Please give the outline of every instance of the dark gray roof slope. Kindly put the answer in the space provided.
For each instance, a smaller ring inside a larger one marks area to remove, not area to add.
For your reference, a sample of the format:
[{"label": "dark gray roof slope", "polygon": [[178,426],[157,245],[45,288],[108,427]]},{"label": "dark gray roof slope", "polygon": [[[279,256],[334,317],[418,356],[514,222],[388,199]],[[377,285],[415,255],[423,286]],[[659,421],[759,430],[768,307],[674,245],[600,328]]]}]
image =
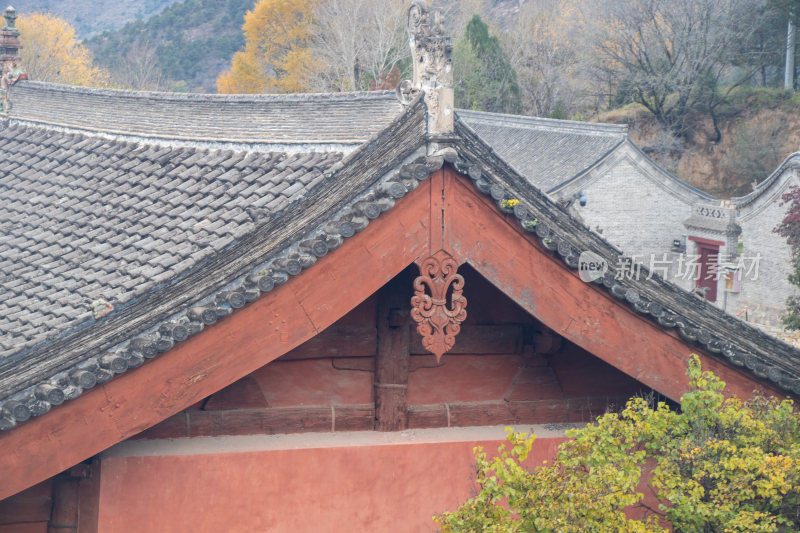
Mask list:
[{"label": "dark gray roof slope", "polygon": [[101,297],[118,307],[185,270],[251,231],[258,220],[268,218],[298,199],[323,178],[323,173],[343,157],[340,153],[251,153],[144,145],[32,127],[14,126],[0,128],[0,280],[0,360],[93,319],[87,302]]},{"label": "dark gray roof slope", "polygon": [[16,83],[13,89],[11,119],[139,137],[253,144],[360,144],[386,127],[403,109],[392,92],[276,95],[215,95],[143,92],[77,87],[30,81]]},{"label": "dark gray roof slope", "polygon": [[627,138],[627,126],[620,125],[588,123],[461,110],[457,110],[457,116],[513,168],[542,191],[547,193],[584,171],[622,143]]},{"label": "dark gray roof slope", "polygon": [[[7,430],[122,373],[165,351],[294,276],[365,227],[443,163],[443,159],[419,157],[425,152],[425,108],[419,96],[387,128],[349,153],[264,154],[131,144],[96,135],[58,133],[51,128],[15,126],[0,131],[0,153],[6,153],[8,162],[0,164],[3,204],[2,221],[14,231],[5,243],[2,266],[10,272],[1,285],[8,288],[13,311],[4,315],[21,321],[5,332],[14,335],[0,358],[0,431]],[[109,315],[96,318],[80,305],[84,296],[109,298],[116,307]]]}]

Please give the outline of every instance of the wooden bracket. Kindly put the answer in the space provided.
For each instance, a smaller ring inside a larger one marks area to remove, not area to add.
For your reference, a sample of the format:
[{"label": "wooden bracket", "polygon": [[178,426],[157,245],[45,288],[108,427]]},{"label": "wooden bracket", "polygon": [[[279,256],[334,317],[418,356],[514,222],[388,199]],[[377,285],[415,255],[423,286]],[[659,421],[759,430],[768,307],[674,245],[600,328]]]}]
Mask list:
[{"label": "wooden bracket", "polygon": [[438,363],[444,353],[450,350],[455,342],[455,337],[460,331],[460,325],[466,318],[467,301],[463,295],[464,279],[457,272],[458,264],[452,256],[442,249],[431,256],[417,263],[420,270],[420,276],[414,280],[415,295],[411,299],[411,317],[417,324],[417,331],[421,335],[424,348],[434,354]]}]

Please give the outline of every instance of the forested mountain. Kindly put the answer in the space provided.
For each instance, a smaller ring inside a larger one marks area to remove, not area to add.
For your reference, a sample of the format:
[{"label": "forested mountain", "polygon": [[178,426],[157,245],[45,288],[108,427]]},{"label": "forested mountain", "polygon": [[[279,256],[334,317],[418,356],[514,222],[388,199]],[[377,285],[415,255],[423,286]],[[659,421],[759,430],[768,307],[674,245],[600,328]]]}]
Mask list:
[{"label": "forested mountain", "polygon": [[158,13],[166,7],[179,0],[14,0],[12,4],[19,13],[26,14],[38,11],[46,11],[58,16],[71,24],[76,30],[78,36],[85,39],[96,33],[108,30],[115,30],[136,19],[146,19]]},{"label": "forested mountain", "polygon": [[[105,32],[85,41],[99,64],[117,74],[127,86],[125,71],[144,69],[157,72],[160,82],[157,89],[217,92],[216,80],[220,73],[229,68],[233,54],[243,48],[245,43],[242,28],[245,13],[253,8],[257,0],[184,0],[173,4],[175,0],[146,0],[145,4],[156,2],[173,3],[160,13],[147,19],[136,20],[114,31]],[[473,13],[486,11],[496,23],[506,24],[526,0],[435,0],[434,5],[447,13],[446,20],[451,31],[461,33]],[[352,31],[358,32],[365,22],[360,20],[352,20]],[[55,13],[70,18],[68,13],[53,9]],[[30,0],[45,4],[49,0]],[[406,0],[400,0],[405,8]]]},{"label": "forested mountain", "polygon": [[98,63],[112,71],[123,75],[137,67],[154,71],[160,79],[160,83],[150,83],[148,88],[216,92],[216,79],[220,72],[229,66],[232,55],[244,45],[242,27],[245,11],[253,8],[254,0],[185,0],[167,7],[159,14],[145,20],[138,20],[128,24],[116,31],[105,32],[85,41]]}]

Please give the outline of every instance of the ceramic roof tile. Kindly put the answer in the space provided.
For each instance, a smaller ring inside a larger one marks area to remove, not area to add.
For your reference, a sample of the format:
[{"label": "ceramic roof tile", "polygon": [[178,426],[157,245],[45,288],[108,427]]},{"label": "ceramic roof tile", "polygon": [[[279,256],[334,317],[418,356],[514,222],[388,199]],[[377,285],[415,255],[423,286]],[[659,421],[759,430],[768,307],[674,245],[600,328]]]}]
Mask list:
[{"label": "ceramic roof tile", "polygon": [[532,184],[546,193],[564,183],[594,164],[627,138],[627,126],[578,122],[459,110],[456,115],[501,157]]},{"label": "ceramic roof tile", "polygon": [[[123,132],[137,136],[251,144],[256,143],[338,143],[358,145],[380,131],[399,115],[402,109],[393,92],[286,95],[212,95],[138,92],[107,89],[92,89],[26,81],[15,84],[13,119],[113,133]],[[87,140],[79,135],[64,137],[62,146],[68,144],[76,150],[104,149],[109,141],[102,139]],[[241,161],[230,154],[219,153],[212,164],[228,169]],[[144,159],[157,161],[159,157],[153,149]],[[42,139],[38,132],[30,132],[30,139]]]},{"label": "ceramic roof tile", "polygon": [[[0,318],[0,359],[57,335],[93,317],[84,299],[102,297],[114,304],[126,303],[158,282],[174,277],[255,229],[247,210],[251,203],[266,198],[276,210],[289,203],[288,194],[302,195],[319,172],[342,159],[339,152],[320,154],[296,153],[280,155],[139,144],[22,125],[0,126],[0,199]],[[298,171],[293,185],[283,180],[272,182],[274,166],[282,161],[287,170],[314,163],[315,170]]]}]

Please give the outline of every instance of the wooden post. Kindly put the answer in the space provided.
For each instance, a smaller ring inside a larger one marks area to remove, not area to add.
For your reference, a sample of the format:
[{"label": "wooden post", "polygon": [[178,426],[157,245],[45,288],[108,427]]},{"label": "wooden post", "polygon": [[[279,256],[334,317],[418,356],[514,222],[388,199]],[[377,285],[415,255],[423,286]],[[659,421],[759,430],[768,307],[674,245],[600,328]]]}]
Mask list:
[{"label": "wooden post", "polygon": [[410,326],[409,315],[411,284],[402,273],[379,291],[377,324],[378,338],[375,377],[375,429],[379,431],[396,431],[406,429],[408,425],[407,387],[409,371],[410,349]]},{"label": "wooden post", "polygon": [[79,509],[80,505],[79,490],[80,481],[91,477],[91,469],[89,465],[79,464],[55,478],[53,486],[52,508],[50,520],[48,524],[48,533],[54,533],[77,532],[79,523]]}]

